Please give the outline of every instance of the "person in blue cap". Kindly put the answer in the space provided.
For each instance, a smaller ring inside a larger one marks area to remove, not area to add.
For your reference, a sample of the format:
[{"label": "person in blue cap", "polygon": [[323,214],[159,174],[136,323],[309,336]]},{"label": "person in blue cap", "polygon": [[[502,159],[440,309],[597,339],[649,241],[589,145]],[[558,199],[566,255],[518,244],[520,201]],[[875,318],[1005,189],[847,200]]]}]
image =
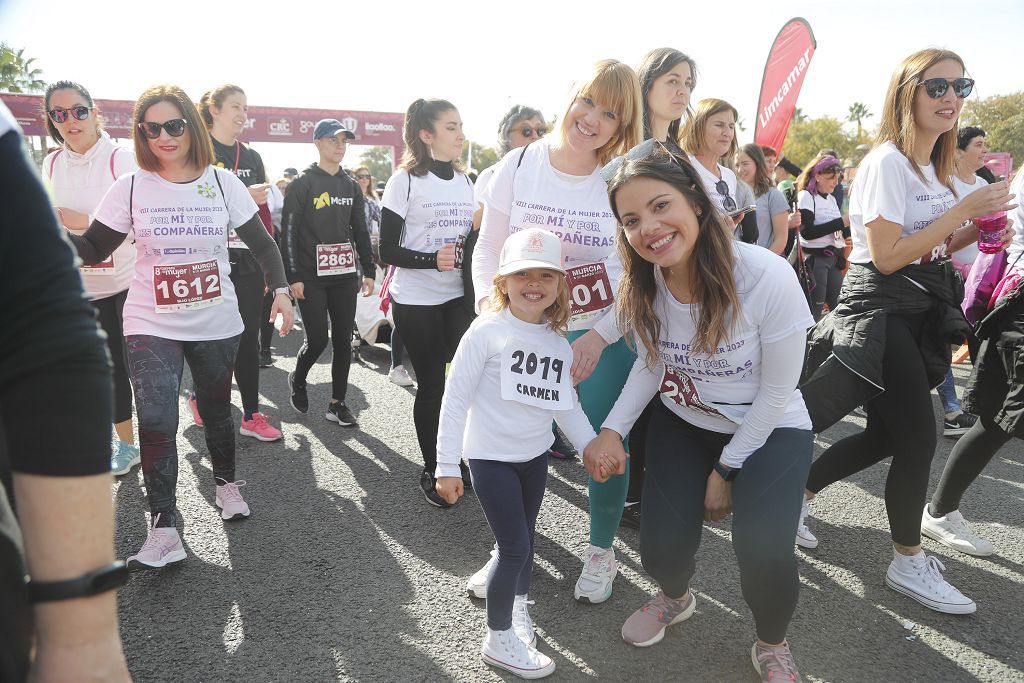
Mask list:
[{"label": "person in blue cap", "polygon": [[[289,187],[282,211],[281,246],[288,282],[301,310],[306,339],[297,357],[296,370],[288,375],[292,405],[300,413],[308,413],[309,405],[306,382],[308,373],[327,346],[329,315],[332,342],[335,349],[332,365],[332,393],[325,415],[326,419],[346,427],[356,426],[357,421],[345,403],[351,357],[348,349],[353,327],[357,294],[361,287],[363,296],[369,296],[373,290],[374,267],[369,233],[365,222],[362,191],[341,167],[348,141],[356,137],[336,119],[321,119],[314,128],[313,141],[319,153],[319,161],[310,165]],[[360,284],[357,259],[364,275]]]}]

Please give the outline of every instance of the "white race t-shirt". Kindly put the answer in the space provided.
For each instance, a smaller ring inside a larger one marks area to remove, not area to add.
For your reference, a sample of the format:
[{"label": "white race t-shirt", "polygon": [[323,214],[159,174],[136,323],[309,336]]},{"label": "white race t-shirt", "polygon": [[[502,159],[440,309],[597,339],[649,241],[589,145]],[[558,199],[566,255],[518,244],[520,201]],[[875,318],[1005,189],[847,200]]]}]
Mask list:
[{"label": "white race t-shirt", "polygon": [[[824,197],[818,192],[812,194],[806,190],[801,190],[798,195],[797,201],[799,210],[808,210],[814,214],[814,225],[820,225],[841,218],[841,212],[833,195],[829,194]],[[800,235],[801,246],[813,248],[845,247],[845,241],[842,235],[842,231],[836,231],[831,234],[809,240]]]},{"label": "white race t-shirt", "polygon": [[[1015,199],[1018,207],[1007,214],[1013,221],[1014,237],[1006,251],[1008,268],[1024,272],[1024,259],[1022,255],[1024,251],[1024,202]],[[1011,182],[1010,193],[1020,198],[1024,189],[1024,172],[1018,172]]]},{"label": "white race t-shirt", "polygon": [[[986,181],[976,175],[974,178],[974,183],[969,185],[964,182],[954,175],[953,178],[954,187],[958,196],[958,201],[962,201],[966,196],[987,185]],[[974,262],[980,253],[977,244],[977,239],[952,254],[953,258],[957,261],[963,264],[970,265]]]},{"label": "white race t-shirt", "polygon": [[[871,151],[861,163],[852,186],[849,212],[853,246],[849,262],[862,264],[869,263],[871,259],[866,238],[866,225],[879,218],[902,225],[902,236],[906,237],[924,229],[956,204],[957,200],[952,191],[937,179],[933,164],[921,168],[925,181],[921,180],[914,172],[909,159],[891,142],[885,142]],[[946,257],[948,241],[913,263],[923,263]]]},{"label": "white race t-shirt", "polygon": [[525,148],[511,150],[496,166],[495,172],[482,194],[482,202],[508,218],[508,232],[496,231],[484,222],[474,256],[474,285],[479,298],[490,294],[501,247],[508,235],[533,226],[555,233],[562,241],[562,255],[572,298],[573,312],[569,330],[588,330],[611,309],[622,268],[615,246],[616,221],[608,200],[606,184],[597,168],[588,176],[570,176],[551,167],[549,139],[545,138]]},{"label": "white race t-shirt", "polygon": [[230,172],[209,166],[195,182],[173,183],[154,173],[143,170],[118,178],[96,209],[96,220],[135,239],[136,258],[134,275],[124,309],[124,335],[148,335],[180,341],[203,341],[225,339],[241,333],[243,326],[231,280],[227,246],[227,233],[252,219],[259,209],[244,184]]},{"label": "white race t-shirt", "polygon": [[737,204],[737,208],[741,208],[738,197],[737,180],[735,173],[728,168],[719,164],[718,168],[721,178],[707,170],[694,155],[689,155],[689,161],[698,173],[707,193],[718,208],[724,213],[724,196],[718,192],[716,185],[720,180],[724,180],[728,186],[729,194]]},{"label": "white race t-shirt", "polygon": [[[475,208],[473,185],[466,175],[456,172],[452,180],[445,180],[428,171],[425,176],[412,176],[402,168],[388,180],[382,199],[382,208],[387,208],[406,220],[400,247],[420,252],[435,253],[445,246],[465,239],[472,227],[472,218]],[[435,269],[414,269],[397,267],[394,272],[389,291],[394,301],[408,305],[437,305],[463,296],[464,290],[461,267],[449,271],[441,272]]]},{"label": "white race t-shirt", "polygon": [[483,205],[482,195],[484,190],[495,172],[496,164],[495,164],[482,171],[479,175],[474,186],[474,198],[477,210],[481,209]]},{"label": "white race t-shirt", "polygon": [[[639,357],[621,398],[603,425],[625,431],[629,425],[618,425],[630,405],[644,405],[650,394],[631,400],[627,395],[634,387],[640,389],[651,384],[633,381],[632,374],[653,375],[660,380],[659,391],[664,405],[682,419],[698,427],[720,433],[736,433],[761,388],[762,344],[774,342],[814,325],[792,267],[773,253],[758,246],[734,242],[736,261],[734,271],[741,312],[732,335],[711,356],[694,354],[691,349],[696,333],[694,305],[680,304],[668,290],[660,270],[655,268],[657,291],[653,308],[662,325],[658,342],[660,361],[652,368],[646,367],[646,350],[638,343]],[[794,390],[777,427],[810,428],[810,421],[800,390]]]}]

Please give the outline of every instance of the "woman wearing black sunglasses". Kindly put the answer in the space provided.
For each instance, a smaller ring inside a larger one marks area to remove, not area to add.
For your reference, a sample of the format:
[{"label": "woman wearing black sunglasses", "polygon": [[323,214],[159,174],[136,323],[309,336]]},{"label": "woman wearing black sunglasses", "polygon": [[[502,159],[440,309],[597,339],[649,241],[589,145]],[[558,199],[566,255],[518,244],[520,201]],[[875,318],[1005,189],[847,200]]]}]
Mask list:
[{"label": "woman wearing black sunglasses", "polygon": [[[88,227],[90,218],[109,188],[119,176],[138,169],[133,152],[116,145],[102,128],[99,111],[87,89],[80,84],[69,81],[58,81],[48,86],[43,99],[48,134],[63,147],[45,158],[43,164],[43,180],[49,187],[63,226],[79,234]],[[132,389],[129,378],[122,326],[123,310],[135,263],[135,249],[127,240],[102,263],[81,268],[83,283],[92,300],[99,321],[107,336],[107,344],[113,363],[114,397],[114,427],[119,441],[111,456],[111,469],[114,475],[124,475],[140,462],[140,454],[134,439],[132,416]]]},{"label": "woman wearing black sunglasses", "polygon": [[230,407],[232,369],[243,324],[229,273],[228,239],[231,229],[249,246],[277,296],[271,313],[284,315],[283,335],[292,327],[292,308],[280,254],[259,217],[257,206],[242,182],[234,174],[211,166],[215,159],[210,138],[195,105],[180,88],[168,85],[149,88],[134,105],[134,150],[142,170],[121,177],[106,194],[85,234],[70,238],[86,265],[101,262],[132,235],[136,251],[136,265],[124,312],[124,330],[131,376],[136,395],[143,471],[153,524],[144,546],[128,562],[155,569],[186,558],[176,525],[178,394],[184,361],[188,362],[192,374],[216,486],[215,502],[224,520],[245,518],[250,511],[239,490],[246,482],[235,479],[235,439]]},{"label": "woman wearing black sunglasses", "polygon": [[952,183],[958,116],[974,82],[964,78],[963,59],[948,50],[926,49],[909,56],[893,74],[886,97],[876,146],[861,163],[851,194],[852,264],[835,310],[819,322],[810,336],[807,366],[813,373],[802,388],[816,433],[825,430],[857,405],[863,404],[868,417],[865,430],[835,442],[811,467],[800,528],[807,547],[818,543],[802,524],[808,500],[826,487],[891,457],[885,489],[886,508],[895,552],[885,576],[886,585],[934,610],[954,614],[974,613],[977,605],[943,578],[941,562],[924,554],[921,544],[922,514],[937,437],[930,389],[941,383],[950,365],[950,343],[961,343],[969,329],[959,309],[964,290],[947,255],[978,236],[975,226],[960,228],[969,219],[1010,208],[1006,182],[986,186],[958,201]]},{"label": "woman wearing black sunglasses", "polygon": [[850,233],[848,217],[842,215],[836,197],[832,194],[839,182],[842,169],[840,162],[832,155],[819,155],[808,164],[797,180],[797,203],[801,216],[799,236],[808,272],[813,274],[814,287],[811,292],[813,306],[811,311],[816,321],[820,319],[825,304],[831,311],[836,308],[846,264],[844,255],[845,239]]}]

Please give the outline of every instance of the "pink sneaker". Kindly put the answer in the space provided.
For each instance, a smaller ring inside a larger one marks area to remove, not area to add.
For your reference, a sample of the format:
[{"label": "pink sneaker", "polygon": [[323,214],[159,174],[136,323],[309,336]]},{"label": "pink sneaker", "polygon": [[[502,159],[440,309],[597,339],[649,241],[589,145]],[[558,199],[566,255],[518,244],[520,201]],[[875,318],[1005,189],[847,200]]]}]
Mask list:
[{"label": "pink sneaker", "polygon": [[177,530],[173,528],[160,528],[155,526],[159,519],[158,514],[150,531],[146,541],[138,553],[127,558],[127,564],[132,567],[161,568],[171,563],[184,560],[187,556],[184,550]]},{"label": "pink sneaker", "polygon": [[215,500],[216,504],[221,510],[222,519],[229,520],[241,519],[250,516],[250,508],[241,496],[239,488],[247,484],[243,479],[238,481],[217,485]]},{"label": "pink sneaker", "polygon": [[751,650],[752,664],[761,676],[761,680],[765,683],[803,683],[797,668],[793,656],[787,643],[774,647],[762,646],[756,640]]},{"label": "pink sneaker", "polygon": [[194,424],[201,427],[203,426],[203,421],[197,406],[197,401],[194,395],[191,393],[187,401],[193,418]]},{"label": "pink sneaker", "polygon": [[243,416],[239,433],[244,436],[253,437],[261,441],[268,442],[279,440],[283,437],[282,432],[268,423],[266,415],[256,412],[253,415],[251,420],[246,420]]}]

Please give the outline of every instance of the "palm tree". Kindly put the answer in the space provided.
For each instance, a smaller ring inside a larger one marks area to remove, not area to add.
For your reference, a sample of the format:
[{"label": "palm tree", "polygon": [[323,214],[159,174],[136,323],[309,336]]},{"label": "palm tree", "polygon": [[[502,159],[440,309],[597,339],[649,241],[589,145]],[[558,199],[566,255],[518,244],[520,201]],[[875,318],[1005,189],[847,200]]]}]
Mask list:
[{"label": "palm tree", "polygon": [[859,141],[862,137],[862,121],[873,116],[873,115],[868,109],[866,105],[860,102],[855,102],[849,107],[848,112],[847,121],[856,123],[857,129],[857,138]]},{"label": "palm tree", "polygon": [[46,87],[46,83],[41,79],[42,71],[32,66],[36,58],[24,58],[24,49],[15,50],[5,43],[0,43],[0,91],[5,91],[13,93],[23,93],[40,92]]},{"label": "palm tree", "polygon": [[795,107],[791,120],[798,123],[806,121],[808,117],[803,111],[800,107]]}]

